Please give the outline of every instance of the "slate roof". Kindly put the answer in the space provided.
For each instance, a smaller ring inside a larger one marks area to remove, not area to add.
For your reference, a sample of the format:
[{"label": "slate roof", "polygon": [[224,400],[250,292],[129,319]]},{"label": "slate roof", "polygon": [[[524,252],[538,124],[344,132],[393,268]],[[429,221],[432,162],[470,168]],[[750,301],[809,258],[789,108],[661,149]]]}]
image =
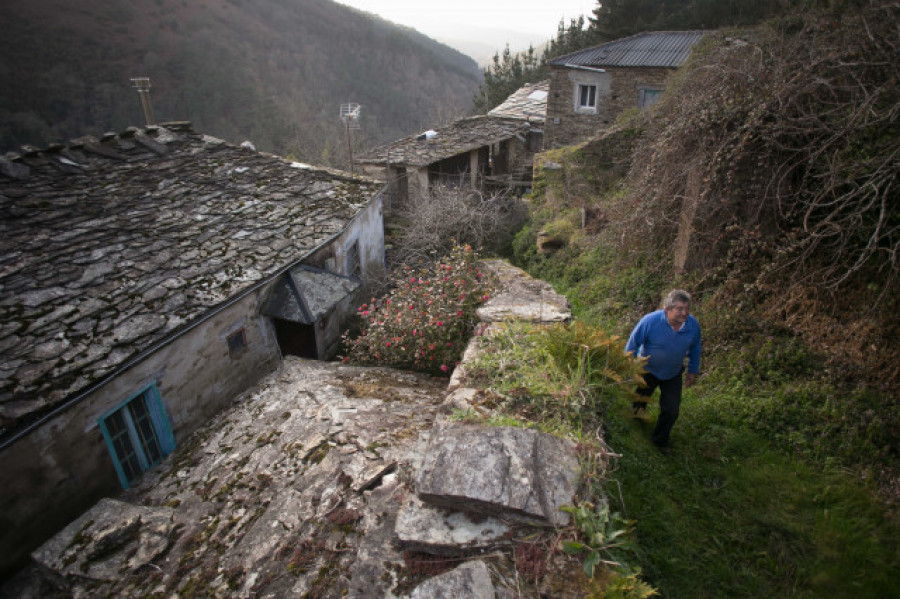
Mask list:
[{"label": "slate roof", "polygon": [[479,115],[458,120],[448,125],[434,130],[434,136],[423,133],[409,136],[373,149],[360,156],[357,161],[361,163],[382,165],[389,161],[391,164],[415,167],[421,167],[485,146],[518,136],[524,136],[533,126],[521,118],[508,118],[484,115]]},{"label": "slate roof", "polygon": [[264,314],[291,321],[311,325],[324,315],[337,303],[361,286],[360,282],[350,278],[305,265],[301,265],[289,270],[286,277],[281,278],[271,293],[263,310]]},{"label": "slate roof", "polygon": [[645,32],[575,52],[553,59],[548,64],[552,66],[565,66],[569,65],[593,67],[664,67],[677,68],[687,60],[693,45],[705,35],[704,31],[694,30],[690,31]]},{"label": "slate roof", "polygon": [[525,119],[537,123],[543,123],[546,117],[547,105],[547,98],[549,91],[549,79],[537,83],[527,84],[512,94],[501,104],[488,112],[488,115],[493,116]]},{"label": "slate roof", "polygon": [[130,364],[152,346],[173,337],[233,297],[264,284],[340,232],[382,187],[374,181],[346,173],[311,167],[195,133],[189,123],[174,123],[95,138],[88,137],[39,151],[32,148],[0,158],[0,436],[12,426],[60,404]]}]

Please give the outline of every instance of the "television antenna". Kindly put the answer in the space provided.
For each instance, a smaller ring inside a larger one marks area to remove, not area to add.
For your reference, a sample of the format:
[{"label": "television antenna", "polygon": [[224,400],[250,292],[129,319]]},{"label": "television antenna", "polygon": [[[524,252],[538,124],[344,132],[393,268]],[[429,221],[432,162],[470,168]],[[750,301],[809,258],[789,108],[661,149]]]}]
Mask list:
[{"label": "television antenna", "polygon": [[342,103],[340,110],[340,116],[345,125],[347,136],[348,150],[350,166],[350,173],[354,171],[351,136],[351,130],[356,130],[360,128],[360,114],[361,108],[358,103]]},{"label": "television antenna", "polygon": [[136,89],[140,96],[146,123],[149,126],[154,124],[154,119],[151,102],[150,101],[150,93],[151,85],[149,77],[137,77],[132,79],[131,77],[132,87]]}]

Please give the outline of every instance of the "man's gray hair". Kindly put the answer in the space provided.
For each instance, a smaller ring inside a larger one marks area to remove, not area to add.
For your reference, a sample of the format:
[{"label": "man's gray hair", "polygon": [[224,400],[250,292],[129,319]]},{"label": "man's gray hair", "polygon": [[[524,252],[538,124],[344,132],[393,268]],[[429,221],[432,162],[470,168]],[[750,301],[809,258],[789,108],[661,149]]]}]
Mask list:
[{"label": "man's gray hair", "polygon": [[679,289],[672,289],[665,297],[663,301],[663,307],[666,309],[673,307],[677,303],[685,303],[690,304],[691,300],[691,295],[686,291]]}]

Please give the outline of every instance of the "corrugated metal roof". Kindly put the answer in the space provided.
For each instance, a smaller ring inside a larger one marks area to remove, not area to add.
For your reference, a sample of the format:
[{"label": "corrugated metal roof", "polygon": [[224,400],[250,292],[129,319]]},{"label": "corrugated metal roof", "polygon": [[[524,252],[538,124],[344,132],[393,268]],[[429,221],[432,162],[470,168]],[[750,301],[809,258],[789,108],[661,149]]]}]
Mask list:
[{"label": "corrugated metal roof", "polygon": [[704,31],[695,30],[691,31],[645,32],[559,57],[548,62],[552,66],[564,66],[568,65],[598,67],[662,67],[677,68],[686,61],[694,44],[704,36]]}]

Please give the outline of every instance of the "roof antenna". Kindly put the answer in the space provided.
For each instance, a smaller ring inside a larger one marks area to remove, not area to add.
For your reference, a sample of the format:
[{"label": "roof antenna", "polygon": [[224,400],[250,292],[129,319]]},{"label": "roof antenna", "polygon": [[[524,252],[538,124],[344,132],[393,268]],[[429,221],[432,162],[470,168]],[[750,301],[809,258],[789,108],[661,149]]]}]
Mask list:
[{"label": "roof antenna", "polygon": [[354,173],[354,168],[351,138],[351,129],[359,129],[360,125],[359,121],[361,108],[358,103],[345,103],[341,105],[340,113],[341,119],[345,122],[347,137],[348,149],[350,168],[350,172]]},{"label": "roof antenna", "polygon": [[138,77],[136,78],[131,78],[132,85],[139,93],[147,126],[155,125],[154,118],[150,98],[150,90],[151,86],[149,77]]}]

